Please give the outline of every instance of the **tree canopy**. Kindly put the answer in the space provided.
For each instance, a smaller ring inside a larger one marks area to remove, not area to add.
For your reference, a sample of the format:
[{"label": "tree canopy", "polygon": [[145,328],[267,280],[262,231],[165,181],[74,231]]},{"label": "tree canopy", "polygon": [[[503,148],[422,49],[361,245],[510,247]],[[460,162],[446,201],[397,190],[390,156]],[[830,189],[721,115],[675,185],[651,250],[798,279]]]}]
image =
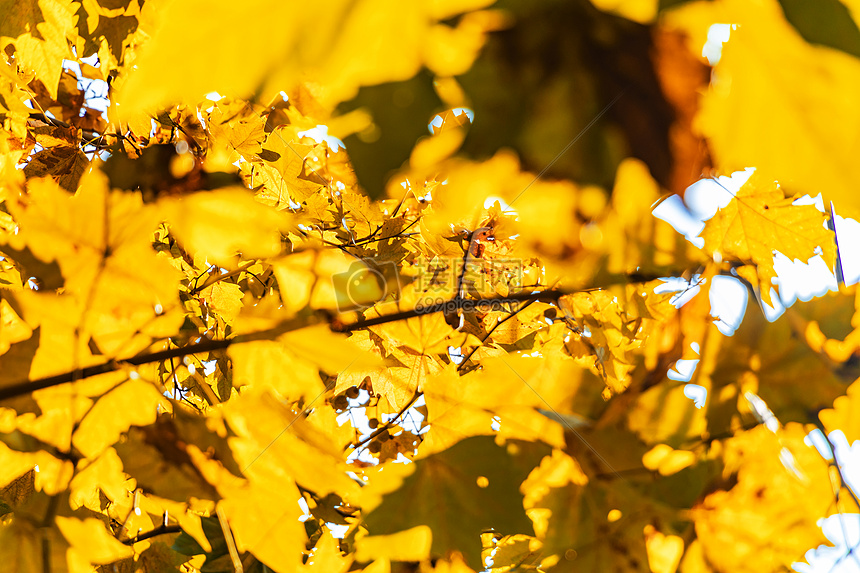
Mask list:
[{"label": "tree canopy", "polygon": [[[696,573],[785,571],[826,540],[817,523],[824,516],[860,512],[857,496],[844,480],[833,446],[822,456],[807,436],[814,430],[860,440],[860,300],[855,284],[796,305],[772,322],[761,311],[779,300],[775,256],[805,263],[818,256],[840,277],[835,215],[798,198],[820,195],[844,217],[860,216],[853,166],[859,150],[860,33],[851,1],[723,0],[324,0],[314,1],[4,0],[0,28],[0,557],[3,571],[373,573],[511,571]],[[752,167],[756,170],[692,242],[651,212],[661,201],[682,199],[690,184]],[[721,334],[709,295],[722,279],[744,286],[750,301],[734,336]],[[731,36],[715,66],[700,53],[713,24],[730,24]]]}]

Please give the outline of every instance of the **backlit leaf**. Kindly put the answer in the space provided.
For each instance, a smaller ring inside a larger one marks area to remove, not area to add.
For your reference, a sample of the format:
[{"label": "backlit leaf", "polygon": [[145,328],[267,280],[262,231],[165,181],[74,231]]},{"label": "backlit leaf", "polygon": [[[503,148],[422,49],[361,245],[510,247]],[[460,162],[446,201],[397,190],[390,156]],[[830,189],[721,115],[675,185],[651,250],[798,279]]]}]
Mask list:
[{"label": "backlit leaf", "polygon": [[545,446],[512,441],[506,449],[493,445],[491,438],[474,437],[463,441],[449,449],[416,462],[399,489],[383,498],[382,504],[364,519],[371,535],[382,535],[404,530],[420,525],[429,525],[433,533],[431,554],[440,556],[453,549],[461,552],[473,567],[480,568],[480,532],[490,527],[503,534],[530,533],[532,528],[522,508],[522,497],[518,490],[519,484],[531,469],[548,450]]},{"label": "backlit leaf", "polygon": [[773,252],[777,250],[792,260],[799,259],[804,263],[820,251],[829,267],[833,267],[835,259],[835,247],[832,236],[824,226],[824,215],[812,205],[795,205],[791,199],[786,199],[783,193],[775,183],[767,181],[760,172],[756,172],[737,193],[730,204],[722,209],[708,221],[701,235],[705,241],[705,250],[720,259],[755,263],[761,285],[761,296],[765,302],[770,303],[770,289],[777,272],[773,269]]},{"label": "backlit leaf", "polygon": [[289,217],[257,202],[248,191],[241,189],[226,189],[205,193],[200,193],[174,200],[166,200],[162,207],[170,224],[170,228],[187,248],[200,252],[214,263],[231,266],[235,263],[237,251],[245,258],[259,258],[275,256],[281,252],[280,232],[289,230],[291,222]]}]

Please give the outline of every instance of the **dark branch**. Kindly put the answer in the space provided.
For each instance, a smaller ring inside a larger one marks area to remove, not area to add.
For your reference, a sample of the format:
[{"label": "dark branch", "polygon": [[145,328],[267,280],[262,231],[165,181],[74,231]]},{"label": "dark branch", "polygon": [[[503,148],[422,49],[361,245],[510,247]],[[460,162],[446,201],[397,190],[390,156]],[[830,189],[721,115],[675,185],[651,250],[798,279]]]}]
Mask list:
[{"label": "dark branch", "polygon": [[123,544],[128,545],[133,545],[138,542],[146,540],[160,535],[176,533],[180,533],[182,530],[179,525],[162,525],[150,531],[122,541]]},{"label": "dark branch", "polygon": [[[82,130],[81,133],[83,140],[88,142],[89,145],[103,146],[107,146],[105,136],[115,136],[112,134],[104,134],[91,130]],[[46,115],[42,113],[30,113],[28,118],[35,120],[41,121],[55,127],[65,128],[67,129],[73,127],[68,123],[63,121]]]},{"label": "dark branch", "polygon": [[365,438],[354,444],[350,443],[344,448],[344,452],[350,449],[356,450],[373,440],[394,425],[417,401],[423,394],[423,392],[416,391],[411,400],[401,408],[399,412],[392,418],[385,422],[369,435]]},{"label": "dark branch", "polygon": [[455,298],[441,303],[360,320],[347,324],[323,311],[318,311],[312,314],[303,314],[282,323],[275,328],[222,340],[208,340],[197,344],[120,359],[115,359],[105,363],[35,380],[22,381],[0,389],[0,402],[47,388],[118,370],[126,365],[137,366],[195,354],[225,349],[234,344],[271,339],[284,333],[328,321],[334,332],[346,332],[449,310],[461,309],[465,311],[477,310],[482,311],[499,309],[506,310],[503,305],[516,302],[532,302],[537,301],[554,302],[566,295],[604,288],[608,286],[633,282],[646,282],[659,278],[636,275],[622,275],[621,280],[594,287],[574,290],[551,289],[542,291],[517,293],[505,296],[476,299]]},{"label": "dark branch", "polygon": [[[827,433],[827,431],[820,419],[816,418],[814,422],[824,438],[829,448],[832,459],[830,465],[835,468],[840,482],[840,490],[845,489],[856,507],[860,510],[860,501],[857,494],[845,478],[843,471],[843,464],[839,459],[836,452],[836,447]],[[836,492],[838,502],[839,492]]]},{"label": "dark branch", "polygon": [[360,320],[347,324],[335,321],[332,325],[332,330],[339,332],[348,332],[359,329],[436,313],[460,309],[467,310],[487,310],[504,309],[503,305],[508,303],[528,301],[545,301],[552,302],[557,301],[560,297],[573,293],[561,290],[554,289],[545,291],[513,294],[503,297],[492,297],[472,300],[458,297],[444,302],[431,305],[418,307],[408,310]]},{"label": "dark branch", "polygon": [[105,363],[31,381],[25,381],[0,389],[0,401],[23,395],[39,390],[118,370],[125,364],[135,366],[187,355],[223,349],[236,342],[236,339],[228,339],[202,342],[194,345],[141,355],[122,360],[115,360]]},{"label": "dark branch", "polygon": [[462,361],[457,368],[457,372],[462,372],[469,362],[472,357],[487,341],[497,329],[510,320],[526,308],[537,301],[535,300],[531,300],[526,303],[512,312],[505,318],[495,323],[482,339],[480,345],[476,345]]},{"label": "dark branch", "polygon": [[187,346],[145,354],[119,360],[112,360],[106,363],[75,370],[48,377],[30,381],[23,381],[0,389],[0,402],[39,390],[118,370],[125,365],[135,366],[167,360],[193,354],[223,350],[234,344],[270,339],[290,331],[321,323],[324,319],[322,315],[314,314],[299,317],[285,322],[275,328],[223,340],[210,340]]}]

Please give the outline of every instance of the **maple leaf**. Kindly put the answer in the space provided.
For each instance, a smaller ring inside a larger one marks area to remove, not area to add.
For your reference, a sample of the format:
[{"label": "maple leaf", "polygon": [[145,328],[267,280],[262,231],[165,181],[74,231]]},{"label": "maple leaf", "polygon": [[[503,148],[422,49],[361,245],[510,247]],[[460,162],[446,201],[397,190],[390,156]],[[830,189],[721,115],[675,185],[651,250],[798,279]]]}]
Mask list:
[{"label": "maple leaf", "polygon": [[849,412],[853,412],[860,395],[860,386],[856,382],[848,388],[846,395],[838,397],[833,404],[833,408],[822,410],[819,414],[821,420],[828,432],[828,433],[837,429],[843,432],[846,438],[850,444],[856,443],[856,440],[860,439],[860,428],[856,417],[852,416]]},{"label": "maple leaf", "polygon": [[[823,193],[825,201],[832,200],[846,213],[857,216],[857,200],[854,179],[844,167],[851,159],[855,119],[850,103],[836,96],[860,85],[860,60],[844,53],[807,42],[788,20],[783,4],[802,7],[802,3],[769,1],[752,6],[731,0],[719,3],[719,8],[692,5],[674,14],[674,21],[691,36],[696,45],[703,45],[710,22],[732,22],[731,39],[725,46],[713,72],[720,77],[713,89],[704,92],[700,114],[696,120],[698,128],[708,139],[716,168],[725,174],[753,166],[777,177],[793,193],[815,195]],[[834,38],[836,29],[857,30],[853,21],[836,22],[832,20],[837,8],[820,19],[823,35]],[[789,68],[779,64],[790,60],[795,64]],[[780,116],[785,121],[771,121]]]},{"label": "maple leaf", "polygon": [[756,264],[762,300],[771,304],[770,290],[776,275],[773,265],[774,251],[779,251],[790,259],[805,262],[820,252],[830,268],[834,269],[836,252],[833,236],[824,226],[824,215],[812,205],[796,205],[793,199],[787,199],[776,183],[767,180],[765,176],[758,170],[740,189],[729,204],[708,220],[701,234],[705,242],[704,249],[716,258]]},{"label": "maple leaf", "polygon": [[[824,543],[825,539],[819,528],[807,516],[823,512],[833,499],[826,471],[826,462],[809,446],[803,443],[804,430],[799,424],[791,424],[776,434],[762,426],[737,435],[729,444],[725,454],[728,464],[739,465],[738,483],[728,491],[718,491],[708,495],[694,511],[697,532],[708,561],[725,570],[756,571],[762,568],[788,567],[799,558],[810,544]],[[779,451],[786,448],[791,452],[792,466],[787,468]],[[763,485],[757,477],[765,471],[774,478]],[[728,543],[735,549],[730,552],[719,551]],[[731,528],[720,525],[731,520],[735,525]],[[767,551],[751,550],[763,546]]]},{"label": "maple leaf", "polygon": [[549,451],[545,446],[524,442],[511,442],[507,451],[492,444],[492,439],[475,437],[465,440],[443,452],[416,462],[406,476],[400,476],[403,485],[384,499],[364,520],[371,535],[382,535],[408,529],[421,524],[429,524],[433,533],[431,555],[441,555],[452,549],[462,552],[470,566],[480,568],[480,533],[490,526],[503,533],[530,533],[531,525],[523,512],[518,486],[536,462]]},{"label": "maple leaf", "polygon": [[207,155],[207,168],[214,171],[221,170],[227,170],[234,160],[234,154],[237,154],[247,161],[257,158],[262,151],[262,143],[267,136],[264,129],[265,119],[253,111],[251,106],[237,102],[232,105],[228,102],[218,102],[206,119],[209,127],[208,134],[210,138],[210,155]]},{"label": "maple leaf", "polygon": [[[234,259],[237,250],[246,258],[273,256],[280,252],[280,232],[290,227],[290,218],[285,214],[274,211],[255,201],[252,195],[243,189],[224,189],[216,192],[198,194],[178,199],[164,200],[161,205],[167,216],[173,230],[181,241],[186,242],[189,248],[202,253],[214,262],[229,265]],[[233,228],[233,233],[223,233],[225,227]]]}]

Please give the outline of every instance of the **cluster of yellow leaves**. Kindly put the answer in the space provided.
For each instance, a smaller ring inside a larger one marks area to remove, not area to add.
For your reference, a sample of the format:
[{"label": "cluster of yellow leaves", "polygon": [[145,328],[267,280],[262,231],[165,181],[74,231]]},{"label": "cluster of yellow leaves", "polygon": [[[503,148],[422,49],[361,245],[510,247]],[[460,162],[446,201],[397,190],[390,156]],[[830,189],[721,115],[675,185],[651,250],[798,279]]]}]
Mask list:
[{"label": "cluster of yellow leaves", "polygon": [[[0,551],[16,571],[248,571],[309,572],[640,571],[765,571],[786,569],[822,538],[816,520],[845,507],[833,505],[832,470],[804,440],[820,407],[823,427],[857,439],[855,366],[860,327],[854,286],[769,324],[753,304],[734,338],[721,336],[710,313],[709,288],[717,274],[737,276],[770,303],[775,251],[804,262],[819,253],[833,269],[837,249],[822,212],[795,199],[818,187],[851,210],[846,180],[856,113],[847,110],[857,59],[802,39],[771,0],[748,7],[733,0],[685,3],[669,11],[657,0],[577,0],[563,10],[496,9],[486,0],[273,2],[109,2],[105,0],[35,0],[11,3],[0,27],[0,415]],[[637,88],[594,110],[618,123],[595,134],[597,167],[569,166],[582,182],[541,177],[563,156],[533,141],[551,142],[617,84],[609,70],[615,52],[641,58],[643,24],[655,38],[684,29],[699,47],[710,23],[737,24],[700,106],[696,94],[669,94],[683,67],[664,54],[639,75],[622,70]],[[708,147],[719,170],[759,167],[728,205],[706,222],[699,250],[650,212],[694,152],[690,140]],[[543,77],[519,31],[563,24],[572,13],[587,33],[565,48],[583,106],[567,101],[569,86],[548,75],[546,97],[522,113],[525,126],[504,135],[521,154],[497,145],[486,155],[470,137],[520,119],[492,114],[494,99]],[[679,360],[700,360],[692,381],[708,392],[707,408],[698,408],[669,373]],[[702,290],[683,307],[659,288],[667,277],[682,277]],[[105,116],[92,107],[91,82],[109,82]],[[362,155],[359,144],[393,155],[396,161]],[[499,75],[513,80],[475,89],[475,81]],[[386,179],[374,189],[364,160]],[[480,114],[473,123],[463,107],[475,102]],[[391,144],[391,124],[408,136]],[[546,154],[546,169],[528,167]],[[822,82],[796,81],[799,71]]]}]

